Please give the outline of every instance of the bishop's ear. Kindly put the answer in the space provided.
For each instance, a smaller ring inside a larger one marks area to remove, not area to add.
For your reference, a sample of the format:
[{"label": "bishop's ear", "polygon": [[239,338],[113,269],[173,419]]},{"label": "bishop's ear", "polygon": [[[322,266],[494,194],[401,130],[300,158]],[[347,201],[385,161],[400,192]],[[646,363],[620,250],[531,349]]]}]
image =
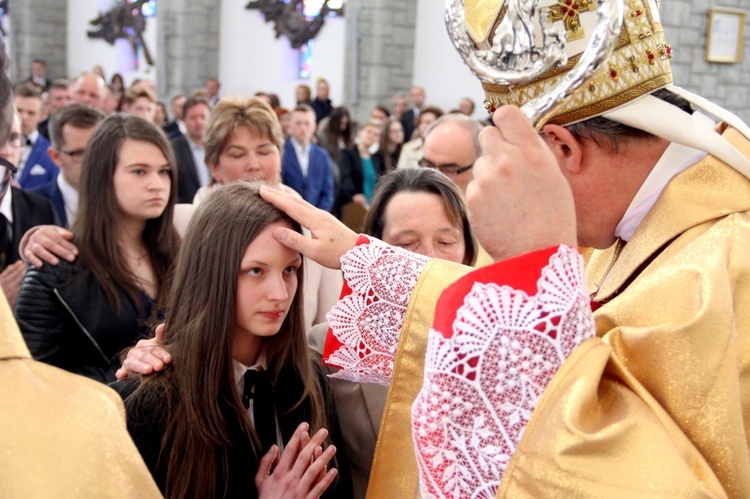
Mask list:
[{"label": "bishop's ear", "polygon": [[552,124],[546,124],[542,130],[543,134],[542,138],[551,150],[557,159],[559,165],[570,173],[578,173],[581,167],[582,156],[583,152],[582,145],[578,139],[565,128],[561,126]]}]

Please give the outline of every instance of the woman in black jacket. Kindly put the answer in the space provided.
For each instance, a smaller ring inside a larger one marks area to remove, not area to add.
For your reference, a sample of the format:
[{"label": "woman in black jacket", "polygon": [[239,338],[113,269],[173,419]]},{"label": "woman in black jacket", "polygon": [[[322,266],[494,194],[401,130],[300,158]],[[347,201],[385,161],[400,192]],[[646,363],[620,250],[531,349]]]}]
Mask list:
[{"label": "woman in black jacket", "polygon": [[388,173],[396,169],[402,147],[404,143],[404,132],[403,127],[400,121],[394,118],[389,118],[384,123],[381,130],[379,145],[377,152],[373,156],[373,161],[375,169],[381,175]]},{"label": "woman in black jacket", "polygon": [[370,149],[379,141],[381,122],[374,120],[370,120],[362,125],[357,134],[357,143],[352,147],[342,150],[339,165],[341,177],[341,185],[336,205],[340,208],[351,202],[363,207],[367,207],[372,196],[378,176],[383,173],[375,170]]},{"label": "woman in black jacket", "polygon": [[20,290],[16,307],[16,318],[33,358],[103,382],[115,381],[114,373],[119,364],[118,354],[147,334],[150,324],[164,317],[158,304],[167,283],[168,272],[177,251],[178,237],[172,223],[173,209],[176,197],[175,161],[167,139],[156,126],[139,117],[114,115],[102,122],[95,130],[87,146],[82,165],[78,214],[72,228],[74,244],[78,247],[79,255],[74,262],[29,269]]}]

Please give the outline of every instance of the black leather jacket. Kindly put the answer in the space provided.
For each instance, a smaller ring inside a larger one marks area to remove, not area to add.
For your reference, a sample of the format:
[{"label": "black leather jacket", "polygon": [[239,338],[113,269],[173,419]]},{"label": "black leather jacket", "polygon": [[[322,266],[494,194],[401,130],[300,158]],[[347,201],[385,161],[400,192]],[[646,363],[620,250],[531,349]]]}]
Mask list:
[{"label": "black leather jacket", "polygon": [[19,291],[15,312],[16,318],[29,350],[35,359],[102,382],[115,381],[115,371],[120,366],[119,355],[123,349],[133,345],[143,336],[137,308],[123,291],[119,290],[121,307],[119,312],[111,307],[101,286],[92,273],[80,260],[70,264],[63,261],[57,266],[45,265],[41,268],[29,268]]}]

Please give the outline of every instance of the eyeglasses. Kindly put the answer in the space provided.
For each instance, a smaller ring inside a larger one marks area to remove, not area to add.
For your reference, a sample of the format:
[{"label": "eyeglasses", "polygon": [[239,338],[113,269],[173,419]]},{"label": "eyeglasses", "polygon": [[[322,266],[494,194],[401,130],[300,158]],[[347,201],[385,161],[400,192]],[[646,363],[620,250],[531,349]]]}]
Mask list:
[{"label": "eyeglasses", "polygon": [[433,163],[425,158],[421,158],[418,163],[420,167],[435,169],[448,176],[454,176],[459,175],[469,170],[473,167],[473,164],[466,166],[461,166],[455,163],[443,164],[438,165]]},{"label": "eyeglasses", "polygon": [[22,134],[16,132],[14,133],[10,133],[8,140],[6,144],[12,147],[17,148],[21,147],[23,144],[23,138]]},{"label": "eyeglasses", "polygon": [[59,149],[60,152],[67,155],[73,160],[77,162],[81,160],[85,152],[85,150],[84,149],[80,149],[72,151],[67,151],[63,149]]},{"label": "eyeglasses", "polygon": [[13,175],[17,170],[16,166],[9,161],[2,157],[0,157],[0,193],[4,195],[10,183],[11,179]]}]

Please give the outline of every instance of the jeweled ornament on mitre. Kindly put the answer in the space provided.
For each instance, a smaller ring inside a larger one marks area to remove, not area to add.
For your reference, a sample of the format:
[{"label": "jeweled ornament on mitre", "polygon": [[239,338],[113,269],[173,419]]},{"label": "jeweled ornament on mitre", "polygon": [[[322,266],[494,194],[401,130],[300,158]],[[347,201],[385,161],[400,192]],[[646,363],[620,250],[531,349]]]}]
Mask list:
[{"label": "jeweled ornament on mitre", "polygon": [[485,105],[490,112],[503,105],[510,104],[522,106],[532,121],[538,126],[547,121],[565,125],[599,115],[672,83],[670,60],[673,50],[665,41],[655,0],[446,0],[446,25],[455,47],[481,81],[486,95]]}]

